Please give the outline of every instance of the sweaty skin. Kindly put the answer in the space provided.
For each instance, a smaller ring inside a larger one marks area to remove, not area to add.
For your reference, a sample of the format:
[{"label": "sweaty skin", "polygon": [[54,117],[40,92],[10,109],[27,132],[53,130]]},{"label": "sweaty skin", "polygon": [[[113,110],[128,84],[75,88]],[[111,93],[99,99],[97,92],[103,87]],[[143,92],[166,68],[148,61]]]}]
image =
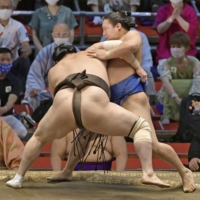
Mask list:
[{"label": "sweaty skin", "polygon": [[[118,58],[128,55],[127,54],[133,53],[137,60],[141,63],[142,54],[141,39],[138,32],[133,30],[129,31],[125,30],[119,22],[116,26],[112,25],[108,19],[104,19],[102,27],[104,37],[108,40],[122,40],[123,42],[118,46],[111,50],[110,53],[109,60],[107,64],[107,69],[110,85],[111,86],[119,82],[136,73],[136,72],[128,63],[123,60]],[[133,94],[128,97],[122,106],[126,109],[144,118],[150,125],[152,132],[152,137],[153,153],[154,157],[158,157],[169,163],[176,168],[179,172],[183,182],[183,192],[192,192],[195,190],[195,186],[193,177],[192,172],[183,165],[176,153],[171,146],[165,144],[158,141],[154,127],[152,121],[150,113],[150,107],[148,99],[144,91],[139,93]],[[89,49],[94,49],[95,57],[101,60],[108,60],[106,56],[106,52],[103,48],[103,42],[92,45]]]},{"label": "sweaty skin", "polygon": [[[195,190],[195,186],[193,177],[192,172],[183,165],[176,153],[171,146],[159,142],[157,138],[150,114],[150,107],[147,96],[144,92],[140,92],[129,96],[126,100],[122,106],[126,109],[137,114],[137,115],[142,117],[147,120],[151,127],[152,133],[152,138],[153,156],[158,157],[171,164],[178,170],[183,182],[183,192],[192,192]],[[117,58],[120,53],[120,49],[126,48],[126,46],[119,45],[118,47],[115,47],[111,54],[113,59],[108,61],[107,65],[108,71],[107,69],[110,84],[111,86],[117,83],[135,73],[132,67],[127,63],[123,60]],[[134,44],[135,31],[129,31],[126,35],[126,43],[124,42],[127,46],[130,44]],[[142,55],[142,51],[141,46],[138,45],[138,48],[133,47],[133,53],[137,59],[141,62]],[[105,37],[109,39],[123,39],[123,36],[118,38],[110,38],[105,32]],[[104,20],[105,25],[107,25],[108,21]],[[131,47],[127,47],[127,51],[129,51]]]},{"label": "sweaty skin", "polygon": [[[148,123],[140,117],[141,127],[136,121],[138,120],[138,116],[126,110],[115,104],[111,103],[108,96],[104,90],[95,86],[86,86],[81,91],[81,116],[82,122],[85,128],[95,133],[98,133],[110,136],[126,136],[131,135],[132,137],[140,131],[150,133],[144,129],[142,125],[144,123],[148,130],[150,129]],[[75,130],[77,126],[72,108],[72,100],[74,92],[74,89],[70,88],[64,88],[66,89],[59,90],[54,98],[53,104],[42,119],[33,135],[26,145],[23,154],[19,169],[14,178],[6,182],[6,185],[15,188],[21,188],[23,183],[25,174],[33,162],[36,160],[46,143],[51,142],[55,139],[59,139],[64,137],[71,131]],[[55,87],[69,75],[76,73],[80,73],[86,70],[87,74],[93,74],[103,79],[109,86],[105,62],[87,56],[86,52],[81,52],[77,53],[70,53],[51,69],[48,76],[49,78],[49,85],[51,94],[53,95]],[[138,155],[142,164],[143,174],[143,182],[161,187],[170,187],[170,185],[162,182],[155,174],[152,167],[152,146],[151,142],[138,142],[137,144],[140,148]],[[132,126],[136,123],[137,126]],[[136,130],[135,127],[139,127]]]}]

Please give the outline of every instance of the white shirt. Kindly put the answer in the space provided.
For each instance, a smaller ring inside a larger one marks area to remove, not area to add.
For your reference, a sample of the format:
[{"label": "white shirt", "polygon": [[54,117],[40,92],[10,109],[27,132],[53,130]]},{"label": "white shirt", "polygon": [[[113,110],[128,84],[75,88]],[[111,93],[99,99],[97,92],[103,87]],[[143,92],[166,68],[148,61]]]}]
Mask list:
[{"label": "white shirt", "polygon": [[0,22],[0,47],[6,47],[10,49],[12,51],[13,55],[13,59],[15,60],[17,59],[19,55],[18,54],[18,50],[20,43],[27,41],[29,41],[29,39],[28,34],[25,28],[22,23],[19,22],[11,18],[10,17],[9,23],[4,27]]}]

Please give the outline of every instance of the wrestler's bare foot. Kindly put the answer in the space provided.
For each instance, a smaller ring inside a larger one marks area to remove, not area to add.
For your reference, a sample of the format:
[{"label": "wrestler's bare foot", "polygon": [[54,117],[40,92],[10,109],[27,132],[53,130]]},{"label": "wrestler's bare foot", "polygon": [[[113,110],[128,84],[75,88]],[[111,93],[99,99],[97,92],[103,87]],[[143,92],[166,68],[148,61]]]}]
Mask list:
[{"label": "wrestler's bare foot", "polygon": [[72,173],[65,173],[67,172],[64,173],[63,171],[61,172],[56,175],[51,177],[47,177],[47,180],[50,182],[59,182],[68,181],[72,181]]},{"label": "wrestler's bare foot", "polygon": [[182,177],[183,185],[183,191],[186,193],[193,192],[195,189],[195,187],[193,175],[191,171],[192,170],[190,170],[186,168],[185,169],[185,173],[180,177]]},{"label": "wrestler's bare foot", "polygon": [[141,180],[142,184],[150,185],[154,185],[162,188],[170,188],[170,185],[165,183],[158,178],[155,174],[156,173],[151,173],[147,174],[143,174],[143,175]]}]

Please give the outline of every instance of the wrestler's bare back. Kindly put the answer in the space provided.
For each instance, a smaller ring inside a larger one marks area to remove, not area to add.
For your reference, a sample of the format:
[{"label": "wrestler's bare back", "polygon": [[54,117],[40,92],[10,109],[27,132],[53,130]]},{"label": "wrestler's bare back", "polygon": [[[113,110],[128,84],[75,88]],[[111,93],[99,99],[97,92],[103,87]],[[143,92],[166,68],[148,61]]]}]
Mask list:
[{"label": "wrestler's bare back", "polygon": [[109,85],[107,73],[106,68],[106,62],[101,61],[97,59],[89,57],[85,51],[81,51],[81,52],[70,54],[68,55],[64,58],[50,70],[48,77],[50,85],[50,90],[53,95],[53,91],[58,84],[59,83],[65,79],[68,75],[76,73],[80,73],[84,70],[86,70],[86,73],[89,74],[95,75],[101,78]]},{"label": "wrestler's bare back", "polygon": [[[133,74],[136,74],[135,70],[127,62],[122,59],[112,59],[108,61],[107,66],[107,71],[109,79],[109,82],[111,86],[125,79]],[[133,53],[136,58],[140,63],[141,65],[142,57],[142,45],[141,45],[136,52]],[[130,37],[130,33],[131,34],[133,38],[137,36],[138,36],[139,33],[137,31],[133,30],[132,30],[128,32]],[[127,36],[126,35],[119,39],[123,41],[125,41],[129,39],[125,37]]]}]

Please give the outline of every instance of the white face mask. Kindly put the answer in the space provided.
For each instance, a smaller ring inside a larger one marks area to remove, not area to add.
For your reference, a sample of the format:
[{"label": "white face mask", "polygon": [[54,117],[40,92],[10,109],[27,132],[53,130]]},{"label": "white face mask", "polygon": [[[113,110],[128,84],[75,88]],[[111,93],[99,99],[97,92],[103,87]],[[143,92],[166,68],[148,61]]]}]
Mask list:
[{"label": "white face mask", "polygon": [[55,41],[56,46],[58,46],[62,44],[68,44],[69,40],[69,38],[54,38],[54,43]]},{"label": "white face mask", "polygon": [[183,1],[184,0],[170,0],[171,3],[175,5]]},{"label": "white face mask", "polygon": [[185,54],[185,50],[182,46],[181,48],[172,48],[170,49],[171,53],[171,55],[175,58],[180,58],[184,56]]},{"label": "white face mask", "polygon": [[53,6],[57,5],[55,4],[60,0],[45,0],[49,5]]},{"label": "white face mask", "polygon": [[4,20],[8,20],[11,16],[12,14],[12,10],[6,9],[1,9],[0,12],[0,19]]}]

